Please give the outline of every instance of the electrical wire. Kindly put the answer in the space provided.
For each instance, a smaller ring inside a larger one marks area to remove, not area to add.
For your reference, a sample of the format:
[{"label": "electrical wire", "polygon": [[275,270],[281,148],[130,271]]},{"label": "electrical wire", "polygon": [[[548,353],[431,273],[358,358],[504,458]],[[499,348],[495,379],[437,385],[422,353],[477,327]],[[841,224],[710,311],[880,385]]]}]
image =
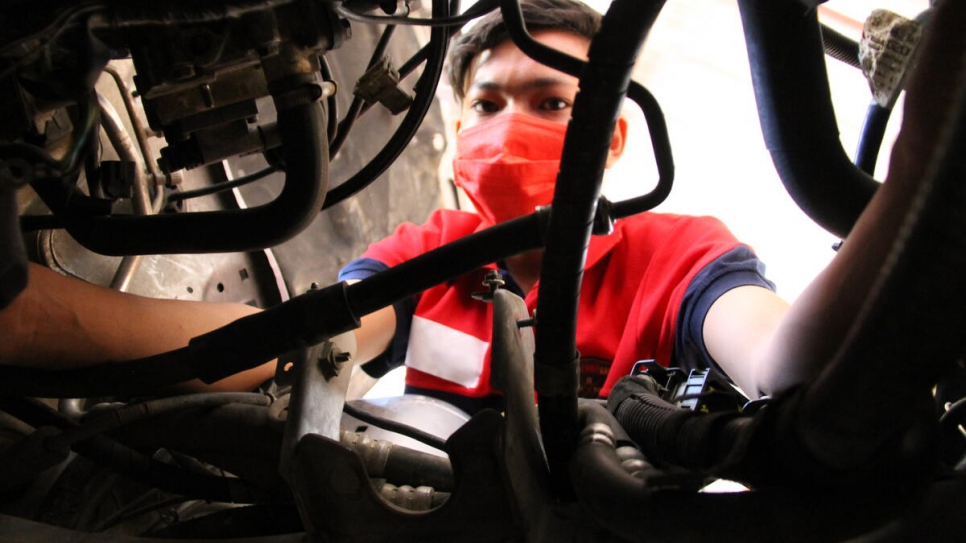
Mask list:
[{"label": "electrical wire", "polygon": [[337,8],[337,12],[348,19],[373,24],[385,24],[411,26],[442,27],[462,26],[483,14],[494,10],[499,6],[498,2],[488,0],[480,3],[484,6],[485,11],[481,13],[469,10],[465,13],[457,16],[437,18],[414,18],[408,17],[408,2],[407,6],[407,15],[400,16],[394,15],[383,16],[363,14],[352,10],[342,5]]},{"label": "electrical wire", "polygon": [[345,413],[361,421],[378,427],[413,439],[441,451],[447,451],[445,440],[421,430],[405,424],[379,417],[346,403],[342,409]]},{"label": "electrical wire", "polygon": [[257,181],[281,170],[279,166],[275,165],[271,165],[267,167],[230,181],[219,183],[206,187],[169,194],[166,198],[168,204],[218,193],[230,190]]},{"label": "electrical wire", "polygon": [[101,532],[121,522],[132,519],[159,509],[169,507],[187,502],[198,501],[181,495],[159,500],[153,503],[146,503],[150,498],[159,497],[156,489],[153,489],[136,499],[130,502],[110,516],[99,522],[91,532]]},{"label": "electrical wire", "polygon": [[[437,27],[431,29],[430,50],[425,69],[414,87],[416,98],[403,120],[385,145],[373,159],[354,175],[329,191],[321,208],[327,209],[363,190],[384,172],[400,155],[414,136],[433,103],[435,93],[444,64],[449,40],[449,33],[446,29]],[[433,0],[433,16],[448,17],[449,7],[447,0]]]},{"label": "electrical wire", "polygon": [[[352,127],[362,112],[366,101],[356,93],[349,107],[345,118],[338,123],[337,135],[330,146],[330,157],[334,157],[338,152],[344,143]],[[371,68],[383,57],[388,46],[391,38],[396,28],[394,25],[389,25],[384,30],[371,55],[367,66],[367,70]]]},{"label": "electrical wire", "polygon": [[[428,58],[431,44],[427,44],[418,51],[408,60],[399,67],[398,71],[402,80],[409,75],[421,64]],[[482,0],[469,8],[464,15],[468,17],[477,18],[482,16],[499,7],[500,0]],[[448,32],[451,37],[460,31],[460,27],[449,27]],[[360,116],[366,113],[374,104],[369,103],[365,103],[360,114]]]},{"label": "electrical wire", "polygon": [[187,409],[204,408],[211,408],[238,403],[253,405],[268,406],[269,400],[264,394],[223,392],[224,393],[204,393],[158,399],[132,404],[100,414],[77,426],[66,429],[59,435],[48,438],[51,446],[67,448],[76,443],[145,419]]},{"label": "electrical wire", "polygon": [[0,48],[0,56],[5,56],[13,52],[25,42],[39,39],[44,41],[33,49],[25,53],[17,60],[0,73],[0,79],[6,78],[31,61],[46,48],[49,44],[60,36],[64,29],[68,28],[75,18],[95,13],[104,9],[104,4],[95,4],[78,6],[59,15],[53,22],[43,29],[25,38],[21,38]]}]

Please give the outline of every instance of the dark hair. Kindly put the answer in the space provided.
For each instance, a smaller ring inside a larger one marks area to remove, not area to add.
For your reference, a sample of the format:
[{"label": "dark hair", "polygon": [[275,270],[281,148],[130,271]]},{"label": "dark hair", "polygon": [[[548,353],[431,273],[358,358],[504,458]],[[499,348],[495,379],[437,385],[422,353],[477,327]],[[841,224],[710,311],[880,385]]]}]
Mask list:
[{"label": "dark hair", "polygon": [[[591,39],[600,29],[601,15],[595,10],[579,0],[522,0],[521,9],[527,30],[531,33],[541,30],[560,30]],[[509,36],[500,11],[497,10],[486,15],[454,39],[449,55],[448,74],[450,83],[456,96],[460,101],[464,97],[467,74],[474,59],[484,51],[492,48],[507,40]]]}]

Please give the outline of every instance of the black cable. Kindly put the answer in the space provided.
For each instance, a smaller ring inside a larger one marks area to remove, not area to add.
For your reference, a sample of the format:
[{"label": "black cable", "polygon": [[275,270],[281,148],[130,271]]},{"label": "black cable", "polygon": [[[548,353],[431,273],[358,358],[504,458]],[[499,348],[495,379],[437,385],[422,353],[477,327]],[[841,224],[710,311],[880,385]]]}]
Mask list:
[{"label": "black cable", "polygon": [[[478,17],[481,14],[469,12],[456,16],[438,18],[434,16],[428,19],[424,18],[411,18],[407,16],[383,16],[362,14],[354,11],[343,5],[337,8],[338,13],[351,20],[374,24],[390,24],[410,26],[445,27],[462,26]],[[487,0],[485,13],[496,9],[498,3]]]},{"label": "black cable", "polygon": [[393,421],[377,416],[355,407],[346,402],[343,409],[345,413],[361,421],[378,427],[413,439],[441,451],[447,451],[445,440],[421,430],[399,422]]},{"label": "black cable", "polygon": [[168,204],[218,193],[230,190],[259,180],[279,171],[281,168],[276,165],[271,165],[267,167],[239,178],[205,187],[197,189],[183,191],[170,194],[165,198]]},{"label": "black cable", "polygon": [[[329,154],[332,158],[338,153],[345,141],[353,125],[360,115],[365,103],[364,99],[358,95],[354,95],[353,99],[348,109],[346,116],[338,124],[337,135],[330,146]],[[384,55],[396,27],[392,25],[388,25],[384,30],[371,55],[367,66],[367,70],[373,67]]]},{"label": "black cable", "polygon": [[[611,219],[624,217],[652,209],[664,201],[670,193],[673,184],[674,170],[673,155],[665,118],[658,102],[651,92],[637,82],[631,80],[627,89],[627,97],[637,104],[645,116],[659,177],[657,186],[648,194],[612,204],[613,215]],[[526,28],[519,0],[500,0],[507,31],[516,46],[529,57],[547,66],[575,77],[580,78],[588,63],[535,40]]]},{"label": "black cable", "polygon": [[[445,60],[448,45],[449,33],[444,27],[434,27],[431,32],[430,45],[430,54],[425,68],[414,89],[416,98],[403,120],[388,142],[368,164],[347,180],[330,190],[322,206],[323,210],[329,208],[354,195],[365,188],[383,173],[400,155],[414,136],[433,103],[436,90]],[[446,0],[433,0],[433,16],[448,16],[449,6]]]},{"label": "black cable", "polygon": [[233,392],[215,392],[184,395],[149,400],[110,410],[90,417],[78,426],[64,430],[61,435],[50,438],[51,446],[69,447],[75,443],[100,434],[105,434],[130,424],[185,409],[210,408],[239,403],[262,406],[267,406],[270,402],[266,395],[255,393]]},{"label": "black cable", "polygon": [[[98,435],[72,445],[71,449],[97,463],[120,474],[169,492],[207,500],[236,503],[251,503],[267,501],[274,501],[274,497],[238,478],[234,478],[199,475],[152,459],[132,448],[104,436]],[[33,398],[0,396],[0,410],[35,427],[50,426],[64,430],[76,427],[78,424],[42,402]]]},{"label": "black cable", "polygon": [[[428,58],[429,52],[432,44],[427,44],[418,51],[404,63],[400,67],[398,71],[402,80],[413,72],[418,66]],[[498,7],[500,0],[481,0],[472,6],[467,10],[466,15],[475,18],[479,17]],[[448,32],[451,37],[460,31],[460,27],[449,27]],[[367,102],[363,107],[360,115],[364,114],[374,105]],[[455,0],[452,4],[459,4]]]},{"label": "black cable", "polygon": [[[647,194],[610,204],[611,215],[610,220],[616,219],[644,212],[654,208],[665,200],[671,192],[675,175],[675,168],[670,139],[665,118],[657,100],[646,88],[640,85],[631,85],[628,90],[628,95],[643,111],[651,142],[658,173],[658,182],[654,189]],[[603,209],[599,206],[598,213],[607,212],[606,205]]]},{"label": "black cable", "polygon": [[57,39],[64,30],[74,18],[90,14],[104,9],[103,4],[99,4],[77,6],[61,14],[49,25],[43,29],[25,38],[20,38],[0,48],[0,56],[4,56],[14,52],[24,42],[42,38],[44,42],[33,49],[27,52],[0,73],[0,79],[4,79],[12,74],[18,69],[30,62],[48,46],[53,40]]},{"label": "black cable", "polygon": [[870,175],[874,175],[878,156],[893,108],[882,106],[873,100],[867,110],[865,121],[862,127],[856,152],[854,162],[861,170]]}]

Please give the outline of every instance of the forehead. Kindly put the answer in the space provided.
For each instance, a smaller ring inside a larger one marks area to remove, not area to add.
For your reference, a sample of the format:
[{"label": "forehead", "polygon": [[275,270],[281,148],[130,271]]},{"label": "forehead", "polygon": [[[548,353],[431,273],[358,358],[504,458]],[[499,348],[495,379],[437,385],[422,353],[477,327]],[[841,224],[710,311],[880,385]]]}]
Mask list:
[{"label": "forehead", "polygon": [[[509,79],[524,77],[538,78],[551,76],[561,79],[571,79],[575,85],[577,79],[557,71],[531,59],[522,52],[511,40],[507,39],[491,49],[484,50],[472,62],[468,71],[467,86],[469,90],[475,86],[496,83]],[[590,42],[587,38],[564,31],[546,30],[532,33],[535,40],[543,44],[578,58],[586,59]]]}]

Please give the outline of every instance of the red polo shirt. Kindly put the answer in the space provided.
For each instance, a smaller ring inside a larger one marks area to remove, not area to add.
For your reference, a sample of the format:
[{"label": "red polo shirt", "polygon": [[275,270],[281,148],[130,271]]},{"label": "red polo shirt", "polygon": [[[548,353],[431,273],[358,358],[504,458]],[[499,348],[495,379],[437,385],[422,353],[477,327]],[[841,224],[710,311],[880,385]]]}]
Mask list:
[{"label": "red polo shirt", "polygon": [[[616,380],[628,374],[636,361],[653,358],[665,366],[671,363],[682,300],[695,277],[710,264],[740,246],[728,229],[715,218],[649,213],[618,220],[611,236],[593,236],[589,247],[578,307],[577,345],[582,359],[581,396],[606,396]],[[390,348],[389,357],[407,364],[406,385],[420,389],[477,398],[495,393],[489,384],[492,305],[473,299],[472,294],[486,289],[481,282],[493,265],[436,286],[416,296],[401,315],[397,305],[397,337]],[[345,268],[340,278],[362,278],[472,233],[481,225],[476,214],[450,210],[437,210],[423,225],[403,224],[389,237],[371,245],[362,257]],[[524,299],[531,312],[535,309],[539,290],[539,281]],[[689,318],[704,320],[704,311],[690,311]],[[764,278],[740,281],[771,286]]]}]

